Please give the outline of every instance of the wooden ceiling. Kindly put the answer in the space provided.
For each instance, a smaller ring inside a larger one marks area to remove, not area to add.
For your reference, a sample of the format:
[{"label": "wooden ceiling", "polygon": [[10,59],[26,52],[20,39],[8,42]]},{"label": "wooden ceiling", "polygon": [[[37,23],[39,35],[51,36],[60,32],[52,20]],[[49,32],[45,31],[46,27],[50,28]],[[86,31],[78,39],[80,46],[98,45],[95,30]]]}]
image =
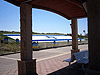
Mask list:
[{"label": "wooden ceiling", "polygon": [[56,13],[70,20],[70,19],[75,18],[82,18],[87,17],[87,15],[82,5],[82,0],[4,0],[6,1],[20,7],[20,5],[22,2],[26,2],[33,5],[31,6],[34,8],[42,9]]}]

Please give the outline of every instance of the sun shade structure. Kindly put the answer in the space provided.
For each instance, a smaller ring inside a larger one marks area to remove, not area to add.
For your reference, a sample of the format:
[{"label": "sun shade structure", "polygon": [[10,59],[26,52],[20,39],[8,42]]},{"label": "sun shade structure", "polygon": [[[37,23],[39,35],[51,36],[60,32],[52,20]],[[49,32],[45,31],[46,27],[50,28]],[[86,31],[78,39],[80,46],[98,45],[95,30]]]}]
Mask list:
[{"label": "sun shade structure", "polygon": [[[62,16],[69,20],[71,20],[71,24],[72,34],[72,47],[71,54],[81,51],[78,48],[78,36],[77,19],[79,18],[83,18],[88,17],[88,38],[89,59],[89,63],[88,67],[85,72],[86,74],[87,75],[100,75],[100,42],[100,9],[100,0],[4,0],[6,1],[20,7],[20,11],[21,33],[21,59],[22,60],[18,61],[18,73],[19,75],[24,74],[22,75],[27,75],[31,74],[32,75],[36,75],[36,59],[32,59],[32,37],[31,39],[32,35],[32,8],[42,9],[45,10],[53,12]],[[29,68],[30,67],[32,68]]]},{"label": "sun shade structure", "polygon": [[[20,7],[20,14],[21,36],[21,60],[18,60],[18,74],[21,75],[37,75],[36,70],[36,59],[32,59],[32,8],[35,8],[42,9],[56,13],[64,17],[69,20],[71,20],[71,24],[72,34],[72,47],[71,54],[74,53],[81,51],[78,48],[78,36],[77,19],[79,18],[83,18],[88,16],[88,38],[89,59],[89,63],[88,67],[85,71],[86,75],[100,75],[100,0],[4,0],[6,1]],[[87,11],[87,15],[86,13]]]},{"label": "sun shade structure", "polygon": [[75,18],[82,18],[87,17],[87,15],[85,11],[85,10],[82,5],[83,1],[84,1],[86,0],[81,1],[83,0],[4,0],[6,1],[20,7],[20,4],[23,2],[25,2],[32,5],[32,8],[35,8],[42,9],[56,13],[70,20],[70,19]]},{"label": "sun shade structure", "polygon": [[20,32],[21,38],[21,60],[18,60],[18,75],[37,75],[36,70],[36,59],[32,59],[33,54],[32,53],[32,8],[36,8],[45,10],[53,12],[62,16],[69,20],[71,20],[72,36],[72,47],[71,54],[74,53],[81,51],[78,48],[78,35],[77,20],[78,18],[82,18],[87,17],[87,15],[83,6],[82,7],[82,3],[85,1],[82,2],[82,0],[4,0],[6,1],[20,7],[20,30],[21,34]]}]

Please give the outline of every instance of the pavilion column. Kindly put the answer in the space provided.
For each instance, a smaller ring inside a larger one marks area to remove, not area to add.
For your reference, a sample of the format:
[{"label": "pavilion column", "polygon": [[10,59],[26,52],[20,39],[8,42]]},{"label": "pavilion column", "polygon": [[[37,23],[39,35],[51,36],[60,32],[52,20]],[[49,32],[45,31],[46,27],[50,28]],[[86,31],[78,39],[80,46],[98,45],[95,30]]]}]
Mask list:
[{"label": "pavilion column", "polygon": [[87,74],[85,75],[100,75],[100,0],[87,0],[87,7],[88,11],[87,9],[88,21],[88,42],[89,56],[89,64],[87,70],[86,69]]},{"label": "pavilion column", "polygon": [[20,25],[21,39],[21,60],[18,60],[18,75],[35,75],[36,73],[36,60],[34,59],[32,59],[32,5],[28,4],[24,2],[25,3],[21,3],[20,6]]},{"label": "pavilion column", "polygon": [[73,18],[71,21],[72,34],[72,47],[71,54],[81,51],[78,49],[78,32],[77,23],[77,19]]}]

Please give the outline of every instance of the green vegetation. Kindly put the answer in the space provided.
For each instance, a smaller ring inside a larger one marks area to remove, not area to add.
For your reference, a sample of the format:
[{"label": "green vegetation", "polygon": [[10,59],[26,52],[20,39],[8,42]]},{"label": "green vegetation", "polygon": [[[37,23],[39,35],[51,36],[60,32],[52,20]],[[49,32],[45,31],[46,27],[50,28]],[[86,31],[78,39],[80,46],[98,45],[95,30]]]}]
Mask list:
[{"label": "green vegetation", "polygon": [[[88,38],[87,33],[84,37],[81,33],[79,36],[78,34],[78,38],[85,39],[83,38]],[[72,36],[72,34],[68,34],[66,35]]]},{"label": "green vegetation", "polygon": [[16,52],[20,51],[20,44],[12,43],[10,43],[6,44],[2,43],[0,49],[0,55],[3,54],[7,53]]},{"label": "green vegetation", "polygon": [[7,39],[13,41],[14,43],[15,40],[11,38],[4,35],[2,35],[6,32],[1,32],[0,30],[0,40],[4,40],[5,37],[9,38]]},{"label": "green vegetation", "polygon": [[88,38],[88,36],[87,35],[83,36],[82,35],[78,35],[78,38],[85,39],[83,38]]},{"label": "green vegetation", "polygon": [[20,51],[20,43],[15,43],[17,42],[13,39],[9,37],[8,38],[8,44],[5,43],[4,38],[6,37],[8,36],[6,36],[1,33],[0,34],[0,42],[2,39],[3,43],[1,43],[0,50],[0,55],[3,54],[7,53],[16,52]]},{"label": "green vegetation", "polygon": [[67,34],[57,33],[43,33],[46,35],[65,35]]},{"label": "green vegetation", "polygon": [[[4,31],[0,31],[0,42],[2,40],[3,43],[1,43],[0,50],[0,55],[3,54],[7,53],[16,52],[20,51],[20,44],[15,42],[17,41],[16,40],[11,38],[4,35],[2,34],[6,34],[11,32]],[[8,39],[8,44],[5,43],[4,38],[7,37]]]},{"label": "green vegetation", "polygon": [[[33,35],[65,35],[67,34],[57,33],[42,33],[32,32]],[[0,33],[5,34],[20,34],[20,32],[10,31],[0,31]]]},{"label": "green vegetation", "polygon": [[84,39],[85,38],[89,38],[86,36],[78,36],[78,38]]},{"label": "green vegetation", "polygon": [[10,31],[0,31],[0,33],[5,34],[20,34],[20,32]]},{"label": "green vegetation", "polygon": [[20,51],[20,44],[12,43],[10,43],[6,44],[2,43],[0,49],[0,55],[3,54],[7,53],[16,52]]}]

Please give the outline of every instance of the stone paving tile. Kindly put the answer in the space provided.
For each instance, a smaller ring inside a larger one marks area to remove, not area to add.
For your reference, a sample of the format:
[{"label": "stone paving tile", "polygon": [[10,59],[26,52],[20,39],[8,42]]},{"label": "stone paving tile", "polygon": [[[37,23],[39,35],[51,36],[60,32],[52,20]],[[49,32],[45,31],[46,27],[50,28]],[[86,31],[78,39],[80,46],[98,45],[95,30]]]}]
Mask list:
[{"label": "stone paving tile", "polygon": [[40,73],[43,74],[47,74],[46,67],[43,61],[41,61],[40,64],[41,69]]},{"label": "stone paving tile", "polygon": [[57,59],[59,63],[62,67],[62,68],[66,66],[67,64],[66,65],[64,64],[62,59],[59,57],[55,58]]},{"label": "stone paving tile", "polygon": [[7,74],[11,75],[9,74],[15,74],[16,70],[17,69],[12,68],[10,72]]},{"label": "stone paving tile", "polygon": [[[40,75],[46,75],[54,72],[57,71],[56,73],[52,74],[53,75],[62,75],[66,73],[69,73],[65,71],[64,73],[62,72],[65,70],[62,70],[60,71],[57,70],[61,69],[69,65],[68,64],[68,63],[63,62],[63,60],[64,59],[66,59],[67,55],[63,55],[63,56],[60,57],[61,56],[58,57],[48,59],[37,62],[37,73]],[[62,59],[61,57],[62,57],[64,58]],[[69,55],[70,55],[70,54],[69,53]],[[69,58],[69,57],[68,56],[68,58]]]},{"label": "stone paving tile", "polygon": [[[8,75],[8,74],[10,75],[14,74],[13,71],[10,70],[14,70],[14,68],[16,68],[17,64],[16,64],[17,61],[14,60],[6,59],[5,58],[0,58],[0,61],[2,61],[2,62],[0,62],[0,75]],[[12,73],[12,74],[9,74],[9,73]],[[3,62],[3,63],[2,62]]]},{"label": "stone paving tile", "polygon": [[58,70],[58,68],[52,60],[51,58],[51,60],[49,59],[48,61],[50,64],[53,70],[54,71]]},{"label": "stone paving tile", "polygon": [[62,66],[60,64],[56,58],[54,58],[51,60],[55,62],[53,63],[59,68],[57,69],[61,69]]},{"label": "stone paving tile", "polygon": [[14,74],[14,75],[18,75],[18,70],[16,70]]},{"label": "stone paving tile", "polygon": [[[56,57],[52,58],[40,61],[37,62],[36,65],[37,74],[40,75],[84,75],[84,72],[82,71],[77,70],[79,69],[79,65],[77,65],[77,63],[71,65],[74,66],[74,69],[70,69],[66,66],[70,65],[66,62],[64,62],[62,61],[71,57],[71,55],[69,54],[65,54],[67,55],[63,55]],[[0,58],[0,75],[18,75],[17,61],[15,60],[8,59],[2,58]]]},{"label": "stone paving tile", "polygon": [[46,67],[47,73],[53,72],[55,70],[52,68],[52,64],[51,66],[50,62],[47,61],[49,60],[44,60],[46,61],[43,61]]},{"label": "stone paving tile", "polygon": [[38,62],[36,63],[36,67],[37,73],[39,73],[40,75],[41,71],[40,62]]}]

